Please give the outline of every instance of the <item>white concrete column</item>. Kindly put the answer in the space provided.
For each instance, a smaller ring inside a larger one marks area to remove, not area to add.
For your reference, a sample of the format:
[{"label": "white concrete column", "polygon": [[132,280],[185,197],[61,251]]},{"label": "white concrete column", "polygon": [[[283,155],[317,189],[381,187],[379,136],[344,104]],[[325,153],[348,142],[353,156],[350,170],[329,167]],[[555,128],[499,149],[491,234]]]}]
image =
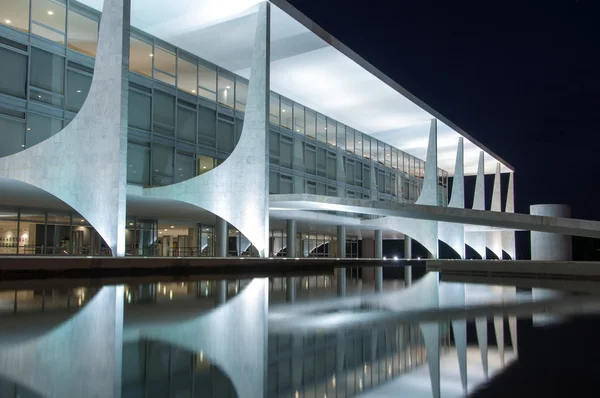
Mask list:
[{"label": "white concrete column", "polygon": [[[531,260],[536,261],[568,261],[572,260],[572,241],[571,236],[558,234],[531,231]],[[539,216],[571,218],[570,206],[557,204],[539,204],[530,206],[530,214]],[[549,299],[557,296],[557,292],[553,290],[537,288],[532,288],[532,299],[537,300]],[[542,325],[558,321],[556,317],[539,315],[534,315],[533,319],[534,325]]]},{"label": "white concrete column", "polygon": [[[382,237],[382,230],[374,230],[374,252],[375,258],[379,259],[383,258]],[[375,291],[380,293],[383,289],[383,267],[375,267]]]},{"label": "white concrete column", "polygon": [[[412,239],[409,235],[404,235],[404,253],[405,253],[404,257],[407,259],[412,259]],[[412,266],[406,264],[404,268],[404,272],[405,286],[407,287],[412,285]]]},{"label": "white concrete column", "polygon": [[222,304],[226,302],[227,300],[227,281],[225,280],[218,280],[220,281],[216,281],[216,303],[218,304]]},{"label": "white concrete column", "polygon": [[[363,237],[361,242],[362,248],[362,258],[368,259],[371,258],[375,258],[375,241],[373,238],[369,238]],[[363,283],[369,283],[374,282],[375,278],[375,272],[374,267],[364,266],[366,267],[362,267],[362,279],[361,277]]]},{"label": "white concrete column", "polygon": [[[346,226],[337,226],[337,258],[346,258]],[[337,268],[337,290],[338,296],[342,297],[346,295],[346,268]]]},{"label": "white concrete column", "polygon": [[214,240],[216,240],[215,245],[215,253],[216,257],[227,257],[228,253],[229,234],[227,221],[220,217],[216,217],[215,234]]}]

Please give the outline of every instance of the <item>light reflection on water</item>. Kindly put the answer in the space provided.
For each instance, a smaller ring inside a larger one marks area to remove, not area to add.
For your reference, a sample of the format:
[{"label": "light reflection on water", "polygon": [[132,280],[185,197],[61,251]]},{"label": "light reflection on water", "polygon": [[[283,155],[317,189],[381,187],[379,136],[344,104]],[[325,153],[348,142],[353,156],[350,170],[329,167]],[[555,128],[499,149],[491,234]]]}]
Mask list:
[{"label": "light reflection on water", "polygon": [[[265,397],[349,397],[358,395],[419,369],[427,362],[427,351],[420,322],[398,319],[353,328],[300,330],[295,332],[281,327],[269,330],[266,351]],[[121,384],[122,397],[227,397],[248,396],[235,389],[229,375],[202,350],[194,352],[174,344],[138,337],[131,332],[153,323],[179,325],[219,307],[219,280],[165,280],[124,285],[122,297],[124,308]],[[336,279],[332,274],[291,278],[277,277],[268,280],[268,301],[278,316],[287,312],[291,322],[297,316],[315,317],[320,316],[384,312],[392,313],[403,305],[375,301],[369,305],[367,298],[354,304],[336,305]],[[0,290],[0,321],[5,326],[29,318],[46,327],[40,335],[65,322],[80,311],[84,311],[101,289],[95,286],[56,287],[49,282],[29,289]],[[0,397],[43,397],[44,393],[3,377],[0,366]],[[445,355],[455,350],[450,318],[436,319],[440,334],[440,355]],[[374,286],[351,276],[347,281],[347,295],[373,295]],[[227,301],[233,300],[248,288],[251,279],[231,279],[226,282]],[[384,293],[393,295],[404,290],[404,281],[392,280],[384,283]],[[0,327],[0,365],[8,333],[20,333],[18,328],[10,330]],[[286,307],[288,283],[295,283],[296,305]],[[267,322],[267,318],[246,320],[247,331],[253,330],[249,322]],[[307,313],[301,306],[319,304]],[[245,355],[242,349],[233,361],[243,360]],[[513,349],[507,331],[507,350]],[[20,344],[18,337],[9,344]],[[66,314],[61,319],[52,314]],[[62,384],[70,380],[55,380]],[[215,328],[227,327],[219,323]],[[483,284],[478,291],[485,291]],[[248,300],[242,295],[239,300]]]}]

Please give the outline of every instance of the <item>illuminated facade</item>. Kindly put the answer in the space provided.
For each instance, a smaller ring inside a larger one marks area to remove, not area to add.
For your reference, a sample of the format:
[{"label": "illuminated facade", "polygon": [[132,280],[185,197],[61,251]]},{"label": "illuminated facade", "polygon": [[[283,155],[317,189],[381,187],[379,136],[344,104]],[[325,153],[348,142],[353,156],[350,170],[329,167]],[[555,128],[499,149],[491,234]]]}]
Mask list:
[{"label": "illuminated facade", "polygon": [[[331,44],[325,31],[307,28],[306,18],[284,2],[276,1],[262,14],[255,0],[224,0],[218,13],[209,2],[173,12],[170,26],[149,19],[148,8],[156,15],[167,15],[168,2],[131,2],[121,24],[102,35],[102,8],[116,1],[83,0],[0,0],[0,132],[3,144],[0,148],[1,219],[0,254],[151,255],[177,256],[218,255],[280,255],[285,252],[288,219],[298,221],[296,255],[338,255],[328,243],[336,238],[338,224],[347,226],[348,251],[354,252],[353,242],[372,236],[375,229],[384,228],[384,238],[398,238],[409,231],[371,223],[363,214],[340,212],[285,212],[269,206],[269,195],[307,194],[350,199],[449,206],[448,172],[455,169],[454,161],[459,138],[464,137],[462,173],[499,171],[510,172],[511,167],[380,73],[338,43]],[[428,137],[435,135],[437,152],[432,160],[430,193],[424,194]],[[103,68],[103,83],[94,83],[100,65],[115,63],[114,50],[125,70]],[[196,12],[203,14],[193,27],[184,15]],[[414,229],[438,231],[437,221],[426,228],[417,222]],[[44,161],[53,166],[44,172],[38,170]],[[110,92],[118,81],[122,94]],[[221,217],[230,225],[219,228]],[[214,242],[227,239],[225,247]],[[127,18],[131,11],[131,29]]]}]

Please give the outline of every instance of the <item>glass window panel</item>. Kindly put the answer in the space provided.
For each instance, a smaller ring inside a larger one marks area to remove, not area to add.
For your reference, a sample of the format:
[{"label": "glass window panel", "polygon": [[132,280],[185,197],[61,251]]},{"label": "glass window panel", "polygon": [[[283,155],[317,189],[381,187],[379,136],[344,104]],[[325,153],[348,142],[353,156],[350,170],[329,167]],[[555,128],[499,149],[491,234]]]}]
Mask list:
[{"label": "glass window panel", "polygon": [[316,172],[316,151],[314,147],[313,146],[305,145],[305,167],[307,172],[311,174],[315,174]]},{"label": "glass window panel", "polygon": [[177,122],[177,138],[188,142],[195,143],[196,139],[196,111],[180,106],[178,107]]},{"label": "glass window panel", "polygon": [[0,0],[0,24],[25,32],[29,32],[29,0]]},{"label": "glass window panel", "polygon": [[294,193],[304,193],[305,191],[305,182],[304,178],[298,176],[294,176]]},{"label": "glass window panel", "polygon": [[214,148],[216,136],[216,111],[212,109],[207,108],[200,106],[198,110],[198,116],[199,120],[198,129],[199,135],[198,140],[200,144],[204,144]]},{"label": "glass window panel", "polygon": [[314,111],[307,109],[305,113],[305,132],[306,136],[315,139],[316,137],[316,114]]},{"label": "glass window panel", "polygon": [[235,89],[235,109],[245,113],[246,110],[246,106],[248,91],[248,85],[238,80],[237,79]]},{"label": "glass window panel", "polygon": [[31,51],[31,85],[42,89],[56,93],[63,94],[64,84],[64,76],[65,62],[64,58],[33,47]]},{"label": "glass window panel", "polygon": [[68,48],[93,57],[96,56],[98,37],[98,22],[71,10],[69,10],[68,19]]},{"label": "glass window panel", "polygon": [[294,168],[299,170],[303,170],[304,168],[304,146],[302,141],[298,139],[294,139]]},{"label": "glass window panel", "polygon": [[270,171],[269,176],[269,193],[271,194],[275,194],[279,193],[279,174],[273,171]]},{"label": "glass window panel", "polygon": [[32,5],[31,13],[32,21],[38,24],[32,24],[32,33],[39,35],[60,44],[64,44],[64,35],[66,24],[66,11],[65,2],[61,0],[32,0],[31,7]]},{"label": "glass window panel", "polygon": [[271,158],[271,162],[274,163],[279,163],[280,146],[279,138],[279,134],[278,133],[274,131],[270,131],[269,134],[269,154]]},{"label": "glass window panel", "polygon": [[235,142],[235,128],[234,124],[223,120],[218,120],[218,130],[217,149],[221,151],[228,152],[232,152],[234,148]]},{"label": "glass window panel", "polygon": [[179,56],[177,67],[177,85],[180,90],[185,91],[192,94],[196,94],[198,86],[198,77],[197,68],[196,64],[189,61],[180,57]]},{"label": "glass window panel", "polygon": [[50,94],[37,89],[31,88],[30,93],[30,99],[52,105],[62,108],[63,104],[63,96],[56,94]]},{"label": "glass window panel", "polygon": [[161,47],[155,44],[154,55],[154,68],[166,73],[167,74],[172,76],[176,76],[176,57],[175,53]]},{"label": "glass window panel", "polygon": [[6,156],[13,154],[22,150],[24,146],[25,122],[0,117],[0,142],[3,142],[0,146],[0,158]]},{"label": "glass window panel", "polygon": [[287,129],[292,129],[293,121],[292,102],[284,98],[281,98],[281,121],[280,125]]},{"label": "glass window panel", "polygon": [[213,169],[214,167],[214,158],[202,155],[197,155],[198,161],[198,175],[200,175]]},{"label": "glass window panel", "polygon": [[235,107],[234,106],[234,84],[233,79],[227,72],[220,70],[218,78],[218,102],[231,108]]},{"label": "glass window panel", "polygon": [[216,101],[216,68],[207,66],[200,63],[198,66],[198,94],[201,96],[213,101]]},{"label": "glass window panel", "polygon": [[154,121],[162,123],[171,126],[175,126],[175,99],[173,96],[157,90],[154,90]]},{"label": "glass window panel", "polygon": [[152,149],[152,156],[153,178],[153,184],[155,183],[154,174],[172,177],[173,175],[173,149],[172,147],[155,144]]},{"label": "glass window panel", "polygon": [[92,77],[87,75],[68,70],[67,75],[66,105],[68,111],[78,112],[81,108],[88,94],[91,85]]},{"label": "glass window panel", "polygon": [[328,118],[327,121],[327,143],[330,145],[335,146],[336,144],[336,122],[333,120]]},{"label": "glass window panel", "polygon": [[61,120],[33,113],[28,113],[27,120],[26,143],[27,148],[31,147],[41,142],[60,131],[63,127],[63,121]]},{"label": "glass window panel", "polygon": [[317,148],[317,170],[321,170],[325,171],[326,169],[326,150],[322,148]]},{"label": "glass window panel", "polygon": [[282,136],[280,146],[280,165],[285,167],[292,168],[293,148],[293,140],[287,137]]},{"label": "glass window panel", "polygon": [[327,159],[327,178],[335,180],[337,176],[337,170],[336,159],[335,154],[328,154]]},{"label": "glass window panel", "polygon": [[391,167],[395,169],[398,169],[398,151],[397,149],[392,147],[391,150],[391,154],[392,160],[391,158],[392,164],[391,162]]},{"label": "glass window panel", "polygon": [[355,145],[354,130],[348,127],[346,127],[346,150],[349,152],[354,153],[355,151]]},{"label": "glass window panel", "polygon": [[383,143],[379,141],[378,143],[377,152],[377,158],[379,163],[384,164],[385,164],[385,148],[384,143]]},{"label": "glass window panel", "polygon": [[279,193],[284,194],[289,194],[293,193],[293,184],[292,177],[290,176],[285,176],[281,175],[280,182],[280,186]]},{"label": "glass window panel", "polygon": [[371,155],[371,142],[370,137],[363,135],[363,156],[368,159],[370,159]]},{"label": "glass window panel", "polygon": [[128,114],[128,122],[129,126],[147,131],[151,131],[151,97],[129,89]]},{"label": "glass window panel", "polygon": [[359,156],[363,156],[363,134],[357,131],[355,133],[355,153]]},{"label": "glass window panel", "polygon": [[0,76],[3,76],[0,80],[0,92],[9,95],[21,98],[26,98],[27,59],[28,56],[0,47]]},{"label": "glass window panel", "polygon": [[271,93],[270,98],[270,123],[277,125],[279,124],[279,96],[273,93]]},{"label": "glass window panel", "polygon": [[304,107],[298,104],[294,103],[294,130],[298,133],[304,134],[305,126],[304,111]]},{"label": "glass window panel", "polygon": [[345,132],[346,126],[338,122],[337,127],[337,146],[341,148],[341,149],[345,149],[346,148],[345,141]]},{"label": "glass window panel", "polygon": [[149,185],[150,152],[150,148],[129,143],[128,146],[128,156],[127,181],[131,183]]},{"label": "glass window panel", "polygon": [[363,165],[363,187],[369,189],[371,189],[371,169],[365,165]]},{"label": "glass window panel", "polygon": [[155,70],[154,73],[154,78],[157,80],[173,86],[175,86],[176,79],[175,77],[165,73]]},{"label": "glass window panel", "polygon": [[176,161],[175,182],[184,181],[191,178],[195,176],[196,165],[195,164],[195,160],[192,154],[186,154],[179,152],[177,154]]},{"label": "glass window panel", "polygon": [[317,140],[323,142],[327,142],[327,125],[325,116],[321,115],[322,114],[317,114]]},{"label": "glass window panel", "polygon": [[129,69],[133,72],[152,78],[152,69],[153,55],[152,44],[143,41],[134,37],[130,37],[130,62]]}]

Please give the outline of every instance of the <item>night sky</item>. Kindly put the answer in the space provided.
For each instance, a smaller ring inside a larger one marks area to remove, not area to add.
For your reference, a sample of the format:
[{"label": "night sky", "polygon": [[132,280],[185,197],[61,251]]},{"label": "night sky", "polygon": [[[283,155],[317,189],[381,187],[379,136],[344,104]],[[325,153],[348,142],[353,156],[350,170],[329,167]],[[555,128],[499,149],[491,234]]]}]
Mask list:
[{"label": "night sky", "polygon": [[517,212],[528,212],[530,203],[565,203],[571,205],[573,217],[600,220],[600,201],[597,197],[600,168],[600,129],[596,120],[600,115],[600,5],[596,2],[580,0],[546,1],[535,5],[530,2],[490,1],[463,3],[448,1],[411,1],[287,0],[294,6],[377,68],[452,121],[515,167],[515,191]]}]

